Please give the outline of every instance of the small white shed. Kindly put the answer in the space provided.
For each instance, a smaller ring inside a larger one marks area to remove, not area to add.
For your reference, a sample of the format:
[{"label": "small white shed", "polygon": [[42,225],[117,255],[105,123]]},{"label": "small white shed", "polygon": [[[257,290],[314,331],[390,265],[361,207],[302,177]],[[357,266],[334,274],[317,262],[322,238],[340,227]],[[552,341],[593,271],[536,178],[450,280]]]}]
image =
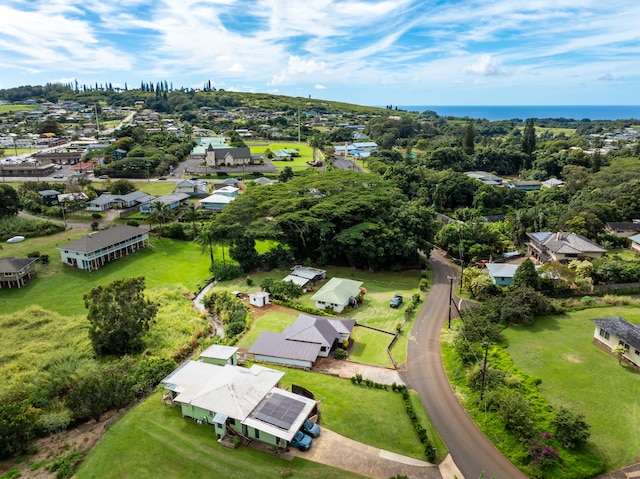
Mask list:
[{"label": "small white shed", "polygon": [[259,292],[249,293],[249,302],[253,305],[259,307],[264,307],[269,303],[270,299],[270,293],[263,291],[257,291]]}]

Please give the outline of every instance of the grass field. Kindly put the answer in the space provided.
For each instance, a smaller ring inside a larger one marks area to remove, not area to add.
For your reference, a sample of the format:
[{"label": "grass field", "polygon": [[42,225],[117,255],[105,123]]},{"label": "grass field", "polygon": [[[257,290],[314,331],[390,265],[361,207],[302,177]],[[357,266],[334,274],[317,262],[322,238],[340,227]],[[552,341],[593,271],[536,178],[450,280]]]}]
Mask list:
[{"label": "grass field", "polygon": [[530,375],[541,378],[540,391],[554,407],[565,406],[574,411],[584,414],[593,434],[589,443],[596,454],[603,458],[609,471],[639,460],[640,438],[638,426],[640,422],[640,373],[628,367],[620,366],[616,358],[605,353],[592,344],[592,340],[595,326],[588,320],[602,317],[621,316],[633,323],[640,323],[640,309],[633,307],[606,307],[581,310],[564,315],[537,319],[532,327],[509,327],[504,333],[509,343],[508,352],[517,366]]},{"label": "grass field", "polygon": [[180,409],[162,405],[160,394],[156,394],[129,412],[109,429],[98,445],[92,449],[88,457],[74,477],[78,479],[89,479],[171,477],[197,479],[202,478],[223,477],[233,479],[280,478],[280,468],[293,467],[294,476],[333,479],[354,479],[362,476],[297,458],[290,462],[281,458],[243,446],[231,451],[218,444],[211,427],[199,425],[189,419],[181,418]]},{"label": "grass field", "polygon": [[300,153],[300,157],[295,157],[290,161],[286,161],[272,160],[273,165],[279,170],[283,170],[287,166],[291,167],[294,172],[310,168],[307,162],[313,160],[313,149],[307,143],[299,142],[286,142],[282,143],[278,142],[268,143],[263,142],[255,143],[247,142],[247,146],[250,147],[252,154],[262,154],[268,147],[272,152],[281,149],[297,149]]},{"label": "grass field", "polygon": [[[338,317],[354,319],[360,324],[364,324],[392,333],[387,334],[361,328],[355,328],[353,336],[357,343],[350,352],[350,360],[388,367],[393,365],[386,352],[398,324],[403,322],[406,305],[413,294],[419,292],[420,271],[416,270],[397,272],[364,272],[345,267],[327,267],[327,278],[340,277],[362,281],[367,292],[361,305],[356,308],[346,310]],[[247,293],[259,290],[261,282],[266,278],[281,280],[287,275],[288,271],[274,271],[252,274],[253,285],[249,288],[244,277],[220,283],[215,288],[230,291],[238,290]],[[284,327],[280,317],[266,315],[256,322],[250,332],[245,337],[257,338],[259,332],[266,331],[281,332]],[[406,352],[410,329],[412,325],[411,320],[405,327],[391,351],[398,364],[406,363]],[[405,301],[400,308],[395,309],[389,308],[389,302],[395,293],[403,294]],[[315,292],[306,292],[296,301],[306,306],[316,307],[311,298]],[[319,283],[315,290],[319,289],[325,283]],[[246,343],[243,337],[242,344]],[[274,323],[270,324],[273,317]]]},{"label": "grass field", "polygon": [[[37,265],[37,277],[22,289],[0,289],[0,315],[18,311],[29,305],[37,305],[45,309],[59,313],[73,315],[85,312],[82,295],[94,286],[125,277],[145,276],[147,288],[156,288],[171,284],[194,292],[197,285],[209,276],[209,257],[201,254],[199,246],[195,243],[177,241],[161,238],[151,238],[151,247],[147,248],[108,264],[98,270],[89,272],[63,265],[57,247],[86,234],[84,230],[73,229],[48,237],[29,239],[21,243],[3,245],[3,255],[12,256],[23,256],[28,252],[37,250],[44,254],[50,254],[50,265]],[[221,260],[221,250],[215,256]]]},{"label": "grass field", "polygon": [[[242,446],[235,450],[229,450],[217,444],[211,427],[198,425],[190,419],[183,419],[178,408],[164,406],[158,392],[132,410],[109,429],[101,441],[91,452],[77,474],[77,478],[157,477],[172,474],[181,477],[199,478],[212,477],[218,472],[231,479],[279,477],[278,470],[284,467],[293,467],[295,476],[321,478],[354,478],[360,476],[297,458],[288,463],[277,457]],[[350,381],[326,375],[295,370],[283,369],[286,373],[281,383],[285,386],[296,384],[311,390],[318,398],[322,398],[322,426],[366,444],[424,460],[424,451],[411,427],[400,393],[353,385]],[[413,393],[411,399],[420,421],[432,432],[418,398]],[[438,450],[438,457],[443,458],[447,453],[439,437],[431,435]],[[373,414],[373,411],[384,411],[384,414]]]},{"label": "grass field", "polygon": [[17,112],[18,111],[32,111],[40,108],[40,105],[35,105],[13,104],[7,105],[0,105],[0,114]]}]

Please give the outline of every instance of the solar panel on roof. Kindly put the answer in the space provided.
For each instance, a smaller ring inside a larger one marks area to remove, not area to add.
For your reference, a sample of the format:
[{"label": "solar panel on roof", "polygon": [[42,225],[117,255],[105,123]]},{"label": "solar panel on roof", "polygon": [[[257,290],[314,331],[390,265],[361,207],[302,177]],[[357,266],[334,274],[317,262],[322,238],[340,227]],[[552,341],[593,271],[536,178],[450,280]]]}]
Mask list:
[{"label": "solar panel on roof", "polygon": [[305,404],[302,402],[292,398],[281,396],[271,395],[259,408],[255,415],[256,418],[267,423],[283,429],[288,430],[304,408]]}]

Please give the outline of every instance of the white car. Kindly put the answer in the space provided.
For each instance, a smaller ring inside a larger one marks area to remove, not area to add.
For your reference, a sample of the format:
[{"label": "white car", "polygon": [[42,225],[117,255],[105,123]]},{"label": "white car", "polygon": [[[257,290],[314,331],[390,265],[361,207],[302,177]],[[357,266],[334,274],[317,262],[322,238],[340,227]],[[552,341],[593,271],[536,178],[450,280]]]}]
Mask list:
[{"label": "white car", "polygon": [[23,236],[15,236],[13,237],[8,239],[7,242],[8,243],[16,243],[21,242],[25,240],[25,237]]}]

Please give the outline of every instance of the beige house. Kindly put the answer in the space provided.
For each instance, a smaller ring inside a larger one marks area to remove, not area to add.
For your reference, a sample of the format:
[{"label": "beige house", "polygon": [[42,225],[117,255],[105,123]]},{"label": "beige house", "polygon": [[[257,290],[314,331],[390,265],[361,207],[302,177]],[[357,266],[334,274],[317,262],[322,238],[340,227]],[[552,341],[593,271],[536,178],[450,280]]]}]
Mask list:
[{"label": "beige house", "polygon": [[556,261],[567,263],[577,259],[580,260],[600,258],[606,250],[595,243],[582,236],[575,233],[559,232],[554,233],[550,232],[536,232],[527,234],[529,241],[527,242],[528,254],[542,263]]},{"label": "beige house", "polygon": [[24,258],[7,257],[3,258],[0,258],[0,288],[20,288],[24,286],[29,279],[36,274],[35,263],[38,258]]}]

